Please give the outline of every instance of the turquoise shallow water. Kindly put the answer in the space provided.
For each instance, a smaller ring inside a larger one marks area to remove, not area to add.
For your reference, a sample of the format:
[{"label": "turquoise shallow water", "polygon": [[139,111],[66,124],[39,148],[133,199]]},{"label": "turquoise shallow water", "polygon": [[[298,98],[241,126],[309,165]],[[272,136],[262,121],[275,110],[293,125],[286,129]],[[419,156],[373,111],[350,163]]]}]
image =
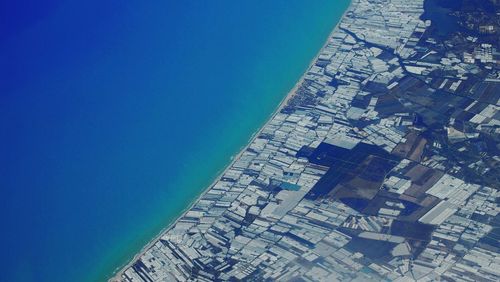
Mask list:
[{"label": "turquoise shallow water", "polygon": [[0,121],[2,133],[0,141],[0,190],[0,210],[3,226],[0,241],[2,251],[0,281],[99,281],[110,276],[115,268],[125,263],[196,198],[264,122],[299,78],[349,4],[347,0],[325,1],[135,1],[90,1],[50,0],[46,1],[22,0],[0,6]]}]

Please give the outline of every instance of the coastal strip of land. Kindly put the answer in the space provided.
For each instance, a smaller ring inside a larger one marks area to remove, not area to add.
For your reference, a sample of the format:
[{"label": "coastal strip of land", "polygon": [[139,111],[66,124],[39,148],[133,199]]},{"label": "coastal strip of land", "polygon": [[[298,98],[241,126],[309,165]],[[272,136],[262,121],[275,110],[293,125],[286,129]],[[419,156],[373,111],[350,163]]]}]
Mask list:
[{"label": "coastal strip of land", "polygon": [[[458,280],[462,277],[483,281],[497,281],[500,274],[496,268],[500,250],[495,241],[500,192],[497,179],[498,149],[489,140],[498,140],[499,110],[496,104],[500,98],[496,93],[500,55],[491,39],[500,22],[494,24],[476,23],[479,31],[449,33],[448,38],[436,34],[436,27],[424,16],[426,0],[354,0],[306,72],[269,119],[231,163],[179,218],[148,245],[110,281],[128,282],[175,281],[370,281]],[[494,17],[488,9],[482,9],[482,17],[470,17],[470,9],[455,11],[461,23]],[[479,152],[479,145],[490,150]]]}]

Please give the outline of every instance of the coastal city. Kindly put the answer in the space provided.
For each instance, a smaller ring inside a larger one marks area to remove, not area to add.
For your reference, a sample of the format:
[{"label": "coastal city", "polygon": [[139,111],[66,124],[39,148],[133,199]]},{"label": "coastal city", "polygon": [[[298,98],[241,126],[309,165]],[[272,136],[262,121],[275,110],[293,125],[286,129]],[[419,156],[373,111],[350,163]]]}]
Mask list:
[{"label": "coastal city", "polygon": [[[354,0],[297,86],[270,119],[224,172],[193,204],[185,213],[110,280],[124,282],[179,281],[500,281],[500,142],[500,2],[490,0],[480,1],[464,0],[462,5],[440,13],[427,11],[429,0]],[[435,17],[448,17],[450,26],[434,24]]]}]

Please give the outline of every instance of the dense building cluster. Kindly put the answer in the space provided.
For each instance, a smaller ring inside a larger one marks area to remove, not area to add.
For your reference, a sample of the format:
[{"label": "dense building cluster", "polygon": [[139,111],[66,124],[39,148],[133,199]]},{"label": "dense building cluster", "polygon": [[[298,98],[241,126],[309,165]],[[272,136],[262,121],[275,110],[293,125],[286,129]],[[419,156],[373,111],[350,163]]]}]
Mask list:
[{"label": "dense building cluster", "polygon": [[353,0],[350,7],[292,96],[264,127],[219,179],[197,200],[193,206],[115,278],[121,281],[373,281],[387,280],[404,281],[496,281],[500,280],[499,181],[500,157],[498,153],[500,78],[500,58],[494,42],[482,42],[481,33],[489,36],[499,28],[493,23],[478,26],[478,37],[464,32],[449,37],[435,36],[431,19],[424,19],[424,0]]}]

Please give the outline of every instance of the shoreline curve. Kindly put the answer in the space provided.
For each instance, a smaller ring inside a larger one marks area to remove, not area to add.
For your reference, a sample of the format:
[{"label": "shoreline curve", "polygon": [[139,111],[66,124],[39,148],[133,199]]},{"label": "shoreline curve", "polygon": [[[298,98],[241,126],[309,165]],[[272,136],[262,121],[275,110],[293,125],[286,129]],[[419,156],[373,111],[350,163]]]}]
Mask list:
[{"label": "shoreline curve", "polygon": [[353,4],[351,0],[348,6],[341,16],[336,24],[328,35],[325,41],[314,57],[310,62],[299,79],[288,93],[280,102],[276,108],[257,131],[252,134],[246,144],[235,155],[231,156],[230,161],[224,168],[219,171],[208,186],[194,199],[189,204],[178,216],[155,236],[138,252],[128,261],[115,269],[107,280],[109,282],[120,282],[120,276],[138,259],[148,250],[167,232],[193,207],[195,203],[199,201],[215,184],[221,177],[241,156],[251,144],[254,139],[258,136],[269,122],[272,121],[273,117],[281,111],[287,104],[290,99],[295,96],[297,91],[301,85],[303,83],[308,70],[313,66],[314,66],[320,55],[322,50],[327,46],[346,14],[351,11]]}]

